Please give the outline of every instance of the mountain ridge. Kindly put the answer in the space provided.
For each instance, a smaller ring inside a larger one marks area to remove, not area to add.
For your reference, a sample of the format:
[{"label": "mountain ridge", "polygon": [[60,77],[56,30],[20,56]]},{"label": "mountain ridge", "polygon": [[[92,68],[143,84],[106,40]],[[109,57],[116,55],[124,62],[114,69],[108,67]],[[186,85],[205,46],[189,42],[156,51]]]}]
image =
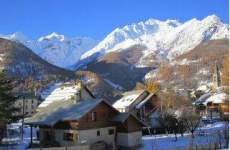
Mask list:
[{"label": "mountain ridge", "polygon": [[175,57],[189,51],[202,42],[207,40],[227,38],[229,37],[228,33],[229,29],[227,24],[222,23],[220,19],[216,15],[212,15],[207,17],[202,20],[192,19],[184,23],[173,20],[160,21],[155,19],[150,19],[144,22],[140,22],[138,23],[125,26],[122,28],[117,28],[113,31],[103,40],[97,45],[92,49],[86,52],[81,56],[80,61],[75,67],[78,68],[83,65],[107,53],[115,51],[119,51],[125,49],[134,45],[140,44],[144,45],[148,48],[143,51],[143,57],[139,60],[141,61],[136,65],[140,67],[144,65],[140,62],[145,59],[145,56],[152,54],[157,55],[158,58],[167,60],[171,60]]},{"label": "mountain ridge", "polygon": [[173,61],[174,58],[187,52],[202,42],[214,39],[230,38],[228,34],[229,29],[228,25],[223,23],[216,15],[211,15],[201,20],[195,18],[182,23],[177,20],[172,20],[168,19],[164,21],[150,18],[148,20],[130,24],[122,27],[117,28],[107,35],[102,41],[98,42],[90,38],[85,37],[75,38],[69,38],[55,32],[41,37],[36,40],[29,40],[26,36],[19,32],[9,35],[0,35],[0,37],[18,41],[22,43],[34,51],[38,55],[50,63],[63,68],[71,70],[76,70],[86,66],[90,62],[94,61],[107,53],[115,51],[121,51],[135,45],[141,45],[147,48],[141,49],[142,55],[139,60],[140,61],[133,64],[137,67],[151,67],[149,61],[153,59],[149,56],[154,56],[154,59],[167,61]]},{"label": "mountain ridge", "polygon": [[33,52],[51,64],[55,65],[59,67],[71,70],[73,65],[76,64],[82,54],[87,50],[93,47],[97,42],[97,41],[91,38],[85,37],[73,37],[69,38],[64,35],[53,32],[47,35],[39,37],[39,38],[35,40],[27,38],[23,33],[19,32],[15,32],[15,33],[7,35],[0,35],[0,37],[11,40],[20,42],[29,48],[33,50]]}]

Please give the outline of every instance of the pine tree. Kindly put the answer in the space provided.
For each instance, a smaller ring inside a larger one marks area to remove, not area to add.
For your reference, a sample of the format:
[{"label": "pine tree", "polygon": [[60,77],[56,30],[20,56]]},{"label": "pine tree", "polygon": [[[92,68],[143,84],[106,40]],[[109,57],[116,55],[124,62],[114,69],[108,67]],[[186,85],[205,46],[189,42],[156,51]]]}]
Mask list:
[{"label": "pine tree", "polygon": [[14,113],[16,113],[18,109],[14,107],[14,102],[16,101],[16,97],[12,95],[12,81],[6,78],[6,77],[5,73],[1,72],[0,73],[0,115],[1,121],[8,123],[12,122],[18,119],[14,116]]}]

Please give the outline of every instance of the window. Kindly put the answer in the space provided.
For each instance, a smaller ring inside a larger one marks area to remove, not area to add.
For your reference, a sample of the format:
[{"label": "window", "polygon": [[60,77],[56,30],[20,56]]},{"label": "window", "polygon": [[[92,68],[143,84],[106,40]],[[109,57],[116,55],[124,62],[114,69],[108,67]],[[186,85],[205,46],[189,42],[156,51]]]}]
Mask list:
[{"label": "window", "polygon": [[96,112],[92,112],[92,121],[96,121],[97,120],[96,116],[97,116]]},{"label": "window", "polygon": [[97,134],[97,136],[100,136],[100,131],[98,129]]},{"label": "window", "polygon": [[109,135],[113,135],[114,133],[114,129],[109,129],[108,132]]},{"label": "window", "polygon": [[63,135],[63,139],[66,141],[73,141],[74,140],[74,136],[73,133],[64,133]]}]

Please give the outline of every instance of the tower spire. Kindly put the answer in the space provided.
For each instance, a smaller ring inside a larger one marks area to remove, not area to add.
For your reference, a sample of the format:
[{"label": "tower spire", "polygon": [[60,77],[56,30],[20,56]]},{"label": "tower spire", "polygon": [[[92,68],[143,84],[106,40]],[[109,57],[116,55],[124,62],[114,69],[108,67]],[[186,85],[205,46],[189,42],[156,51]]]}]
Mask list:
[{"label": "tower spire", "polygon": [[213,81],[215,89],[216,88],[221,86],[221,82],[220,73],[220,69],[218,64],[217,63],[216,61],[215,64],[215,68],[213,76]]}]

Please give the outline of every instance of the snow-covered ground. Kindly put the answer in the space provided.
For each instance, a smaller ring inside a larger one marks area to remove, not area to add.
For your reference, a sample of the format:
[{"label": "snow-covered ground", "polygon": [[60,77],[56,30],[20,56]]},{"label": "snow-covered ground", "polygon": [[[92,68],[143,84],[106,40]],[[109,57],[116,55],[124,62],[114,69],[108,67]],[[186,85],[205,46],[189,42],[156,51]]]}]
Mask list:
[{"label": "snow-covered ground", "polygon": [[[20,131],[21,123],[15,123],[11,125],[10,129],[14,130],[13,129],[17,132],[18,132],[18,135],[14,137],[9,138],[5,138],[5,141],[12,142],[10,143],[14,143],[16,144],[11,144],[3,146],[0,146],[0,150],[25,150],[28,146],[30,142],[30,132],[31,130],[29,126],[24,126],[23,133],[24,133],[23,136],[23,140],[21,140]],[[36,130],[37,132],[36,128],[33,128],[33,139],[36,139]]]},{"label": "snow-covered ground", "polygon": [[[147,136],[143,136],[142,141],[143,141],[143,145],[142,146],[139,150],[185,150],[191,148],[192,146],[195,147],[200,147],[207,148],[212,145],[213,147],[215,143],[219,145],[219,141],[221,141],[222,148],[225,144],[224,132],[229,129],[227,123],[223,122],[218,122],[216,123],[207,125],[198,129],[195,134],[195,138],[193,139],[191,138],[191,134],[187,133],[183,137],[178,134],[178,139],[179,140],[175,141],[175,135],[172,134],[168,135],[163,135]],[[199,133],[204,133],[200,136]]]}]

